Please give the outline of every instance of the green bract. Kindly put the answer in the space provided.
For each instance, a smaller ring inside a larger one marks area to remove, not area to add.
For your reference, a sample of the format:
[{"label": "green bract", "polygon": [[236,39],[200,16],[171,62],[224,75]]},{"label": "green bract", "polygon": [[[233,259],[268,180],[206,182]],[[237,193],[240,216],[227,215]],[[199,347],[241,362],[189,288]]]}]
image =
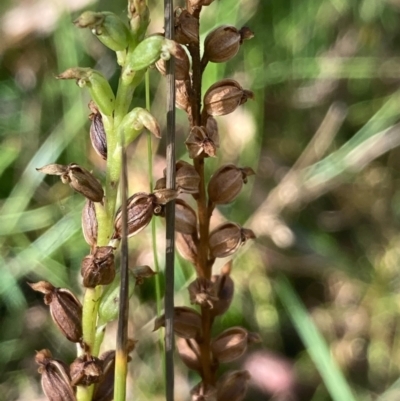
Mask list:
[{"label": "green bract", "polygon": [[[104,325],[114,320],[118,317],[119,302],[120,288],[120,282],[121,280],[120,273],[117,273],[115,278],[113,282],[107,287],[101,297],[100,302],[98,314],[99,314],[99,325]],[[129,273],[129,298],[133,295],[136,279],[133,274]]]}]

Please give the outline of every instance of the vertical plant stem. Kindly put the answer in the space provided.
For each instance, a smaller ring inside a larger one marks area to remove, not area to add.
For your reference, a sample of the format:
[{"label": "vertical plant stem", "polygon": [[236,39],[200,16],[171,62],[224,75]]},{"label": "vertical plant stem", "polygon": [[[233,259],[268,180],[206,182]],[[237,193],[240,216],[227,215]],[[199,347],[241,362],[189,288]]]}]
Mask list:
[{"label": "vertical plant stem", "polygon": [[125,401],[126,397],[126,389],[127,361],[128,357],[127,352],[127,336],[129,305],[129,289],[128,266],[128,241],[127,237],[128,233],[127,220],[127,176],[126,155],[123,142],[121,148],[122,172],[122,186],[121,205],[122,227],[121,250],[121,266],[120,270],[121,276],[121,280],[119,300],[119,313],[117,339],[116,353],[115,372],[114,397],[114,401]]},{"label": "vertical plant stem", "polygon": [[[199,242],[197,252],[198,258],[196,271],[203,277],[209,280],[211,277],[211,266],[208,265],[208,248],[209,226],[210,214],[207,207],[206,184],[204,170],[204,158],[194,159],[194,166],[200,177],[199,190],[197,198],[197,207],[199,226]],[[201,98],[202,72],[199,43],[188,45],[189,52],[192,58],[192,82],[191,113],[190,121],[192,126],[199,126],[203,125],[201,113]],[[215,378],[212,370],[211,351],[210,345],[211,341],[211,330],[212,322],[209,309],[202,306],[201,310],[203,339],[199,344],[200,350],[200,356],[202,367],[202,377],[205,387],[215,384]],[[193,16],[199,18],[200,10],[190,10]]]}]

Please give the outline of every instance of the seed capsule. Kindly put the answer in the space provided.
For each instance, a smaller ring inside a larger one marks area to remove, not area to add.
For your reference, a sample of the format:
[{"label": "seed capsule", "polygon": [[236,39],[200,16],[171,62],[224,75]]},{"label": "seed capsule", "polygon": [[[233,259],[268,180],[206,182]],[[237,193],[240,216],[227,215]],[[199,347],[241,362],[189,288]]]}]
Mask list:
[{"label": "seed capsule", "polygon": [[181,256],[195,265],[197,260],[197,241],[198,243],[197,237],[189,234],[183,234],[178,232],[176,235],[176,243],[177,249]]},{"label": "seed capsule", "polygon": [[221,167],[214,173],[209,182],[208,187],[208,193],[210,201],[215,204],[227,204],[235,200],[239,194],[244,183],[247,183],[247,177],[256,173],[249,167],[239,168],[232,164],[228,164]]},{"label": "seed capsule", "polygon": [[85,196],[86,198],[95,202],[101,202],[105,193],[101,185],[91,173],[82,167],[74,163],[72,163],[66,166],[55,164],[47,165],[41,168],[37,168],[37,171],[47,174],[54,175],[59,175],[63,183],[69,184],[71,188]]},{"label": "seed capsule", "polygon": [[76,401],[73,389],[71,385],[68,370],[68,366],[61,361],[52,358],[51,351],[44,349],[36,353],[35,361],[39,366],[38,370],[41,375],[41,385],[46,396],[49,401]]},{"label": "seed capsule", "polygon": [[198,43],[199,41],[198,35],[199,31],[199,20],[192,15],[186,10],[179,7],[175,10],[175,40],[179,43],[185,45],[193,43]]},{"label": "seed capsule", "polygon": [[234,111],[239,106],[245,103],[249,98],[253,100],[254,96],[252,91],[244,90],[235,80],[229,79],[224,79],[212,85],[207,91],[204,97],[204,109],[206,114],[212,116],[219,116],[228,114]]},{"label": "seed capsule", "polygon": [[88,355],[83,355],[83,356],[76,358],[70,366],[71,384],[74,386],[80,385],[81,386],[88,386],[92,384],[97,383],[102,379],[103,373],[103,361],[96,357]]},{"label": "seed capsule", "polygon": [[217,401],[241,401],[245,398],[250,377],[249,371],[243,370],[241,371],[232,371],[227,373],[218,380],[217,387]]},{"label": "seed capsule", "polygon": [[[191,308],[187,307],[174,307],[174,331],[177,336],[187,339],[196,339],[200,337],[202,332],[202,321],[201,316],[198,312]],[[165,327],[165,315],[156,318],[153,331],[157,330],[161,327]]]},{"label": "seed capsule", "polygon": [[185,234],[197,234],[197,217],[196,213],[186,202],[181,199],[176,199],[175,206],[175,231]]},{"label": "seed capsule", "polygon": [[82,261],[81,270],[81,274],[83,278],[83,285],[87,288],[93,288],[99,285],[105,285],[109,284],[113,281],[115,276],[114,253],[114,248],[110,246],[104,246],[102,247],[97,247],[93,254],[87,255]]},{"label": "seed capsule", "polygon": [[248,331],[240,327],[232,327],[222,332],[222,333],[212,340],[211,347],[214,357],[221,363],[227,363],[231,362],[240,357],[246,352],[248,343]]},{"label": "seed capsule", "polygon": [[209,384],[205,385],[203,384],[205,383],[201,382],[196,385],[196,386],[192,388],[190,392],[191,396],[191,401],[218,401],[217,398],[217,389]]},{"label": "seed capsule", "polygon": [[114,397],[115,366],[115,351],[111,350],[106,352],[101,355],[99,359],[103,362],[103,376],[100,382],[95,384],[92,401],[112,401]]},{"label": "seed capsule", "polygon": [[92,112],[89,116],[91,120],[90,133],[90,137],[91,143],[93,147],[97,154],[105,160],[107,159],[107,145],[106,134],[103,123],[102,116],[97,107],[92,100],[89,104],[89,108],[90,108]]},{"label": "seed capsule", "polygon": [[[129,237],[136,235],[148,225],[153,215],[154,210],[154,206],[153,204],[154,198],[151,194],[145,193],[136,193],[127,199],[127,214],[128,236]],[[113,239],[120,239],[122,234],[122,219],[121,208],[119,208],[116,214],[114,225],[114,230]]]},{"label": "seed capsule", "polygon": [[216,296],[219,297],[217,301],[213,302],[213,307],[210,312],[212,316],[219,316],[225,313],[229,308],[231,304],[233,298],[234,292],[234,283],[228,272],[220,275],[213,275],[211,279],[214,285],[215,291]]},{"label": "seed capsule", "polygon": [[[189,79],[190,62],[187,54],[182,47],[182,46],[177,44],[180,48],[179,52],[174,56],[175,60],[175,80],[182,80]],[[166,62],[160,59],[156,63],[156,67],[161,74],[165,76],[166,74]]]},{"label": "seed capsule", "polygon": [[238,52],[243,41],[243,40],[252,38],[255,35],[246,27],[239,30],[232,26],[223,25],[210,32],[207,36],[204,43],[204,53],[202,61],[203,67],[208,61],[218,63],[225,62],[233,58]]},{"label": "seed capsule", "polygon": [[175,81],[176,91],[176,97],[175,101],[176,103],[176,107],[185,111],[189,114],[190,106],[189,95],[191,91],[190,80],[177,80]]},{"label": "seed capsule", "polygon": [[221,225],[211,232],[209,239],[209,244],[211,255],[216,258],[223,258],[233,254],[235,252],[250,239],[254,239],[255,235],[252,230],[243,228],[235,223],[228,222]]},{"label": "seed capsule", "polygon": [[44,303],[50,307],[51,317],[65,337],[72,342],[76,343],[81,342],[82,336],[82,306],[79,301],[72,292],[66,289],[54,287],[51,283],[45,281],[41,281],[36,283],[29,283],[32,289],[44,294]]},{"label": "seed capsule", "polygon": [[177,349],[180,357],[185,365],[190,369],[200,372],[202,368],[200,358],[200,349],[198,343],[193,339],[187,339],[179,337],[176,340]]},{"label": "seed capsule", "polygon": [[87,199],[85,203],[84,207],[82,211],[82,229],[85,240],[91,247],[95,247],[97,243],[98,223],[97,224],[96,212],[95,207],[93,202]]}]

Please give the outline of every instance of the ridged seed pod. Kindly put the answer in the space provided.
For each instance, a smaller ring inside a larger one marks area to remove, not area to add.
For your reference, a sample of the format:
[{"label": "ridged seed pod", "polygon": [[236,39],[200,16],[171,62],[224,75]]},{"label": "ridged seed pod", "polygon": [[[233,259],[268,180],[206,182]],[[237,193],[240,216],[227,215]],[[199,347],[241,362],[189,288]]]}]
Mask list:
[{"label": "ridged seed pod", "polygon": [[216,338],[214,338],[211,343],[211,347],[214,357],[221,363],[227,363],[231,362],[240,357],[246,352],[248,343],[248,331],[241,327],[232,327],[220,333]]},{"label": "ridged seed pod", "polygon": [[229,308],[231,304],[233,298],[234,292],[234,283],[229,273],[222,273],[219,275],[213,275],[211,279],[215,289],[215,293],[218,299],[218,300],[213,302],[213,307],[210,311],[210,314],[215,317],[224,314]]},{"label": "ridged seed pod", "polygon": [[[177,336],[187,339],[196,339],[200,337],[202,332],[202,320],[201,316],[198,312],[191,308],[187,307],[174,307],[174,331]],[[157,330],[161,327],[165,327],[165,315],[161,315],[160,317],[156,318],[154,327],[153,331]]]},{"label": "ridged seed pod", "polygon": [[197,217],[196,213],[184,200],[180,199],[176,199],[175,204],[175,231],[185,234],[197,234]]},{"label": "ridged seed pod", "polygon": [[199,20],[192,15],[186,10],[179,7],[175,10],[174,16],[175,18],[175,33],[174,37],[177,42],[181,44],[186,45],[192,43],[198,43],[199,41],[198,32],[199,34]]},{"label": "ridged seed pod", "polygon": [[249,98],[253,100],[254,94],[250,91],[242,88],[237,81],[230,79],[224,79],[212,85],[207,91],[204,97],[204,110],[207,115],[214,116],[219,116],[231,113],[239,106],[245,103]]},{"label": "ridged seed pod", "polygon": [[[129,237],[136,235],[150,223],[154,210],[154,198],[152,194],[144,193],[136,193],[127,199],[127,214],[128,236]],[[121,208],[119,208],[116,214],[114,225],[114,233],[112,238],[116,239],[120,239],[122,234],[122,217]]]},{"label": "ridged seed pod", "polygon": [[217,383],[217,401],[241,401],[245,398],[250,377],[249,371],[243,370],[241,371],[232,371],[227,373],[220,378]]},{"label": "ridged seed pod", "polygon": [[104,246],[102,247],[97,247],[92,254],[88,255],[82,260],[81,269],[81,274],[83,278],[83,285],[87,288],[93,288],[99,285],[106,285],[112,283],[115,277],[114,248],[110,246]]},{"label": "ridged seed pod", "polygon": [[80,385],[81,386],[88,386],[98,382],[102,379],[103,373],[103,361],[96,357],[85,354],[75,359],[70,366],[71,384],[74,386]]},{"label": "ridged seed pod", "polygon": [[216,258],[223,258],[231,255],[235,252],[250,239],[254,239],[255,236],[252,230],[243,228],[235,223],[228,222],[221,225],[211,232],[209,238],[209,244],[211,255]]},{"label": "ridged seed pod", "polygon": [[227,204],[235,200],[242,188],[244,183],[247,183],[247,176],[256,174],[250,167],[239,168],[232,164],[228,164],[221,167],[214,173],[209,182],[208,187],[208,195],[211,202],[215,204]]},{"label": "ridged seed pod", "polygon": [[190,369],[199,372],[201,371],[200,349],[198,343],[193,339],[189,339],[178,337],[176,341],[177,350],[180,357],[184,364]]},{"label": "ridged seed pod", "polygon": [[52,358],[51,351],[44,349],[37,352],[35,357],[35,361],[39,366],[38,370],[41,375],[41,383],[43,391],[49,401],[76,401],[74,391],[70,382],[69,370],[67,365],[60,361]]},{"label": "ridged seed pod", "polygon": [[92,112],[89,116],[91,121],[90,130],[90,137],[91,143],[93,147],[96,152],[103,160],[107,160],[107,146],[106,133],[104,128],[102,116],[97,107],[92,100],[89,104],[89,107]]},{"label": "ridged seed pod", "polygon": [[41,281],[36,283],[29,283],[32,289],[44,294],[44,303],[49,306],[52,319],[66,338],[72,342],[77,343],[82,341],[82,305],[72,292],[66,289],[54,287],[51,283],[45,281]]},{"label": "ridged seed pod", "polygon": [[82,229],[85,240],[91,247],[95,247],[97,243],[98,224],[96,214],[95,206],[93,202],[87,199],[85,203],[84,207],[82,211]]}]

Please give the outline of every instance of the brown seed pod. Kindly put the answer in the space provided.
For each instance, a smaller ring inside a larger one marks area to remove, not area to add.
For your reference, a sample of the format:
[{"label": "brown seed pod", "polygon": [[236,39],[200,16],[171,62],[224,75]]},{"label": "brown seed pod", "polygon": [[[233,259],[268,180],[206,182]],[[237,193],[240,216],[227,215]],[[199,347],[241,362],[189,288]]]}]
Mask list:
[{"label": "brown seed pod", "polygon": [[81,270],[81,274],[83,278],[83,285],[87,288],[93,288],[99,285],[106,285],[111,283],[114,279],[115,275],[114,252],[114,248],[110,246],[103,246],[95,249],[93,254],[87,255],[82,261]]},{"label": "brown seed pod", "polygon": [[199,372],[201,371],[200,350],[198,343],[193,339],[189,339],[178,337],[176,340],[176,344],[179,355],[185,365],[190,369]]},{"label": "brown seed pod", "polygon": [[37,171],[47,174],[60,176],[61,180],[64,184],[69,184],[71,188],[80,193],[93,202],[101,202],[103,198],[104,194],[102,186],[90,172],[75,163],[72,163],[67,166],[56,164],[50,164],[41,168],[37,168]]},{"label": "brown seed pod", "polygon": [[51,317],[65,337],[72,342],[76,343],[81,342],[82,336],[82,305],[72,292],[66,289],[54,287],[51,283],[45,281],[41,281],[36,283],[28,283],[33,290],[40,292],[44,294],[44,303],[50,307]]},{"label": "brown seed pod", "polygon": [[223,258],[229,256],[235,252],[250,239],[254,239],[255,235],[252,230],[243,228],[235,223],[228,222],[221,225],[211,232],[209,238],[209,244],[211,255],[216,258]]},{"label": "brown seed pod", "polygon": [[175,11],[174,15],[175,19],[175,34],[174,39],[179,43],[185,45],[192,43],[198,43],[199,41],[198,32],[199,34],[199,20],[192,15],[186,10],[179,7]]},{"label": "brown seed pod", "polygon": [[248,331],[241,327],[232,327],[220,333],[216,338],[214,338],[211,343],[211,347],[214,357],[221,363],[227,363],[231,362],[240,357],[246,352],[248,343]]},{"label": "brown seed pod", "polygon": [[254,96],[252,91],[244,90],[237,81],[230,79],[224,79],[212,85],[207,91],[204,97],[204,112],[210,116],[219,116],[228,114],[234,111],[239,106],[245,103],[249,98],[253,100]]},{"label": "brown seed pod", "polygon": [[195,386],[191,389],[190,393],[191,395],[191,401],[218,401],[217,398],[217,389],[209,384],[205,385],[202,381]]},{"label": "brown seed pod", "polygon": [[85,240],[91,247],[95,247],[97,243],[97,239],[98,225],[96,216],[96,212],[94,202],[87,199],[85,203],[84,207],[82,211],[82,229]]},{"label": "brown seed pod", "polygon": [[185,234],[197,235],[197,217],[196,213],[184,200],[180,199],[176,199],[175,204],[175,231]]},{"label": "brown seed pod", "polygon": [[247,176],[256,174],[250,167],[239,168],[232,164],[228,164],[221,167],[214,173],[209,182],[208,187],[208,195],[211,202],[215,204],[227,204],[235,200],[239,194],[244,183],[247,183]]},{"label": "brown seed pod", "polygon": [[41,382],[42,388],[46,396],[49,401],[76,401],[73,389],[71,383],[70,384],[69,370],[67,365],[61,361],[52,358],[51,351],[44,349],[37,352],[35,357],[35,361],[39,366],[38,370],[41,375]]},{"label": "brown seed pod", "polygon": [[190,80],[186,79],[187,80],[177,80],[175,81],[176,91],[176,97],[175,101],[176,103],[176,107],[185,111],[189,114],[190,108],[190,88],[191,88],[190,84]]},{"label": "brown seed pod", "polygon": [[71,384],[74,386],[80,385],[81,386],[88,386],[98,382],[102,379],[103,373],[103,361],[96,357],[85,354],[75,359],[70,366]]},{"label": "brown seed pod", "polygon": [[232,279],[228,273],[223,273],[219,275],[213,275],[211,279],[213,283],[215,288],[215,292],[218,299],[217,301],[213,302],[213,307],[210,312],[213,317],[218,316],[224,314],[229,308],[231,304],[233,298],[234,292],[234,283]]},{"label": "brown seed pod", "polygon": [[[174,307],[174,331],[177,336],[188,339],[196,339],[200,338],[202,331],[202,321],[201,316],[198,312],[191,308],[187,307]],[[165,327],[165,315],[156,318],[153,331],[157,330],[161,327]]]},{"label": "brown seed pod", "polygon": [[[154,198],[152,194],[144,193],[136,193],[127,199],[127,214],[128,236],[129,237],[136,235],[148,225],[153,215],[154,210],[154,206],[153,204]],[[113,239],[120,239],[122,234],[121,208],[119,208],[116,214],[114,225],[114,230]]]},{"label": "brown seed pod", "polygon": [[113,349],[102,354],[99,358],[103,363],[103,375],[100,381],[94,385],[93,401],[112,401],[114,397],[114,391],[115,369],[115,352]]},{"label": "brown seed pod", "polygon": [[189,234],[183,234],[178,232],[176,235],[176,246],[179,253],[182,257],[190,262],[195,265],[197,260],[197,245],[196,245],[198,241],[197,237]]},{"label": "brown seed pod", "polygon": [[241,401],[245,398],[250,377],[249,371],[245,370],[240,371],[232,371],[227,373],[220,378],[217,383],[217,401]]},{"label": "brown seed pod", "polygon": [[[173,54],[175,61],[175,80],[184,80],[189,79],[190,62],[188,56],[186,52],[181,45],[177,44],[175,45],[181,49]],[[157,69],[162,75],[166,76],[166,61],[161,59],[155,63]]]},{"label": "brown seed pod", "polygon": [[97,107],[93,101],[89,102],[89,107],[92,112],[89,117],[91,121],[90,132],[90,137],[91,143],[93,147],[97,154],[105,160],[107,159],[107,144],[106,133],[104,128],[102,116]]}]

